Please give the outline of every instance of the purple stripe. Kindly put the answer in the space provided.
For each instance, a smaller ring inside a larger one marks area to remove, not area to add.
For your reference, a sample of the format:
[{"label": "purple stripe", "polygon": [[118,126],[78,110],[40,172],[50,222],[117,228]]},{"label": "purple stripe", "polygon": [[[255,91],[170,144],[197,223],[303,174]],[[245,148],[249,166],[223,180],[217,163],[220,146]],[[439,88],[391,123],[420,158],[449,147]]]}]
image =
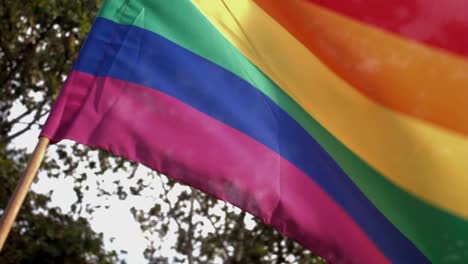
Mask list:
[{"label": "purple stripe", "polygon": [[70,76],[50,117],[43,130],[42,135],[50,138],[54,142],[67,138],[87,145],[99,147],[167,174],[179,181],[193,186],[218,198],[229,202],[251,213],[281,232],[298,241],[317,254],[335,263],[345,262],[358,263],[385,263],[389,262],[351,218],[317,185],[301,171],[275,152],[242,133],[175,99],[154,89],[107,77],[96,77],[82,72],[74,71]]}]

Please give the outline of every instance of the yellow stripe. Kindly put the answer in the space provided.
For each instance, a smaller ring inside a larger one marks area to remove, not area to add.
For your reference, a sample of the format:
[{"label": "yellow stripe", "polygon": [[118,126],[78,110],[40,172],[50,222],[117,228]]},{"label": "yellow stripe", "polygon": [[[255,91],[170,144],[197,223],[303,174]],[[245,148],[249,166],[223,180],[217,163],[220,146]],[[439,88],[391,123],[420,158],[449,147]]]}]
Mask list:
[{"label": "yellow stripe", "polygon": [[[359,93],[352,87],[334,74],[300,43],[253,2],[246,0],[226,0],[222,1],[202,0],[192,1],[225,37],[327,129],[349,148],[399,186],[429,202],[468,219],[468,207],[466,203],[468,191],[468,161],[468,139],[413,118],[399,114],[377,104]],[[323,19],[334,19],[332,13],[318,8],[316,13]]]}]

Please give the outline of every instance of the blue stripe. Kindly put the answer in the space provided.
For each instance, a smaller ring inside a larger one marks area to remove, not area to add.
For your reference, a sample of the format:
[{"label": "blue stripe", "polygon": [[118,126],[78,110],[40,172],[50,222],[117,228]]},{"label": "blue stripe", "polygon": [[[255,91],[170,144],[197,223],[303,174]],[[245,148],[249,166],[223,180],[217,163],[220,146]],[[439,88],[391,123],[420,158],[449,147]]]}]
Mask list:
[{"label": "blue stripe", "polygon": [[279,154],[299,168],[326,191],[355,221],[383,253],[394,263],[430,263],[411,242],[380,213],[321,146],[292,118],[270,99],[246,81],[221,67],[181,47],[157,34],[134,26],[120,25],[103,18],[98,18],[73,69],[99,76],[106,76],[146,86],[161,91],[226,124],[246,134]]}]

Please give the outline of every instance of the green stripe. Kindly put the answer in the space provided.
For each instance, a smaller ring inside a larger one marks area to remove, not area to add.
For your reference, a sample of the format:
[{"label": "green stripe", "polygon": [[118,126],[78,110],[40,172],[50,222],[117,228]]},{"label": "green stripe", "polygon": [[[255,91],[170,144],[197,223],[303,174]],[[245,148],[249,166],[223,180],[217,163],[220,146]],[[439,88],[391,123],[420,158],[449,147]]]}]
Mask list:
[{"label": "green stripe", "polygon": [[464,263],[468,261],[468,225],[467,221],[435,207],[404,191],[389,181],[348,149],[307,113],[220,34],[190,1],[145,0],[134,0],[126,4],[125,0],[117,1],[106,1],[100,12],[99,16],[109,19],[121,24],[137,26],[154,32],[207,59],[229,70],[250,83],[270,98],[295,119],[332,156],[339,165],[382,213],[418,247],[428,258],[437,263],[447,262],[454,263]]}]

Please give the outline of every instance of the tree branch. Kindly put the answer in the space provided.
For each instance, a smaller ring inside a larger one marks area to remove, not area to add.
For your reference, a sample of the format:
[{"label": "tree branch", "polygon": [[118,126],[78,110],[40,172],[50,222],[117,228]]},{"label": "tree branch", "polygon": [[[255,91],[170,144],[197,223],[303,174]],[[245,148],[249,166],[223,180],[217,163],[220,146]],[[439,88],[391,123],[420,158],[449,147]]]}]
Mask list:
[{"label": "tree branch", "polygon": [[15,123],[19,123],[20,120],[33,112],[34,112],[35,108],[32,108],[28,109],[21,114],[9,121],[7,122],[9,123],[6,124],[11,125]]},{"label": "tree branch", "polygon": [[34,117],[32,121],[24,128],[11,135],[6,137],[5,141],[8,142],[21,135],[27,131],[34,125],[36,124],[37,120],[39,120],[39,119],[47,114],[47,112],[44,112],[43,114],[43,109],[46,103],[46,101],[45,101],[40,104]]}]

